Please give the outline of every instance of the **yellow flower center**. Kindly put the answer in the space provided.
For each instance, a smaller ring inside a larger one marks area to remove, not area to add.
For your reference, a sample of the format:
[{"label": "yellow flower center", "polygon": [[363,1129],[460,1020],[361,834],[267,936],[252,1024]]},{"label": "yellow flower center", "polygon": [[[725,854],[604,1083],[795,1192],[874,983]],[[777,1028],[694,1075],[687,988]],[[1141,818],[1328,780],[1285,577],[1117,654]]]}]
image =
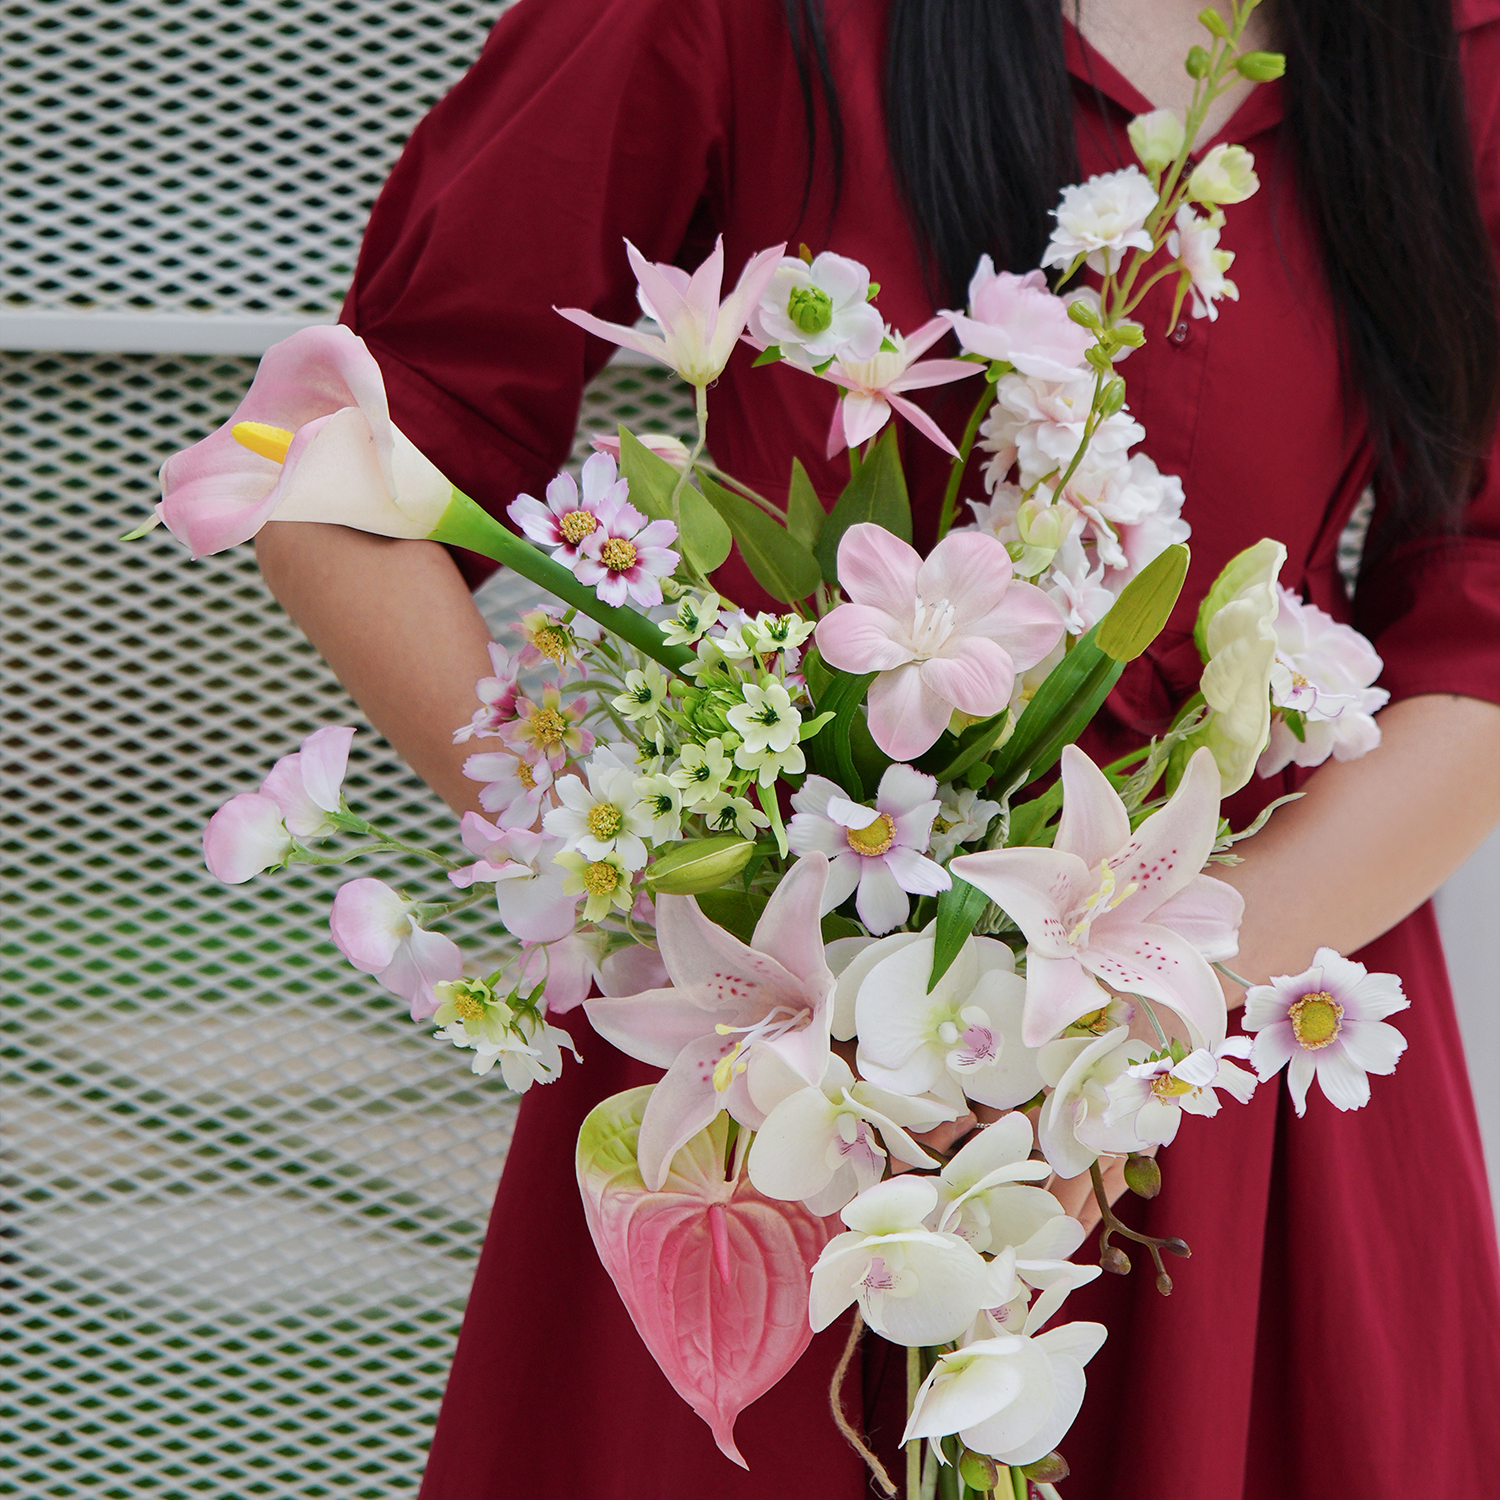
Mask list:
[{"label": "yellow flower center", "polygon": [[633,543],[624,538],[612,537],[601,548],[600,557],[607,569],[614,573],[624,573],[634,566],[637,560],[637,551]]},{"label": "yellow flower center", "polygon": [[858,854],[869,857],[881,856],[890,849],[894,842],[894,826],[892,818],[887,814],[881,813],[872,822],[862,829],[849,829],[846,836],[849,846]]},{"label": "yellow flower center", "polygon": [[585,510],[580,509],[569,512],[559,521],[559,529],[567,542],[571,545],[575,546],[596,529],[598,524],[597,518],[591,513]]},{"label": "yellow flower center", "polygon": [[536,783],[530,764],[524,760],[517,760],[516,777],[527,792],[535,789]]},{"label": "yellow flower center", "polygon": [[585,867],[582,874],[582,882],[586,891],[591,895],[600,896],[612,895],[618,886],[621,878],[620,872],[615,865],[607,861],[593,861]]},{"label": "yellow flower center", "polygon": [[620,831],[623,819],[619,810],[612,804],[605,802],[598,802],[590,809],[586,820],[588,831],[592,837],[601,841],[614,838]]},{"label": "yellow flower center", "polygon": [[1195,1086],[1170,1074],[1161,1074],[1153,1079],[1151,1085],[1152,1093],[1162,1099],[1182,1096],[1195,1091]]},{"label": "yellow flower center", "polygon": [[532,637],[532,644],[545,656],[559,663],[563,662],[568,652],[569,640],[568,634],[562,627],[550,626],[537,630]]},{"label": "yellow flower center", "polygon": [[1316,1050],[1326,1046],[1336,1039],[1342,1028],[1343,1007],[1326,990],[1305,994],[1290,1006],[1288,1013],[1296,1039],[1306,1050]]},{"label": "yellow flower center", "polygon": [[1102,1035],[1113,1027],[1107,1013],[1107,1007],[1102,1007],[1081,1017],[1072,1024],[1075,1028],[1085,1030],[1097,1036]]},{"label": "yellow flower center", "polygon": [[455,1013],[465,1022],[482,1019],[484,1015],[484,1006],[477,997],[467,992],[459,992],[454,996],[453,1003]]},{"label": "yellow flower center", "polygon": [[540,746],[549,746],[561,742],[567,729],[567,724],[562,714],[550,708],[541,708],[533,711],[528,720],[530,736]]}]

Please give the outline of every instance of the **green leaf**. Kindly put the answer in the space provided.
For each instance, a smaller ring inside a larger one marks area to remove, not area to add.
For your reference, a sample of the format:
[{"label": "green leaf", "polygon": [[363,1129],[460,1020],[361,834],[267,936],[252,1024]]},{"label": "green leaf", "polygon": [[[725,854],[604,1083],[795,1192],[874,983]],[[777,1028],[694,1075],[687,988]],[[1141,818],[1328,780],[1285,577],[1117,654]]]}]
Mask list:
[{"label": "green leaf", "polygon": [[702,892],[697,898],[699,908],[709,920],[724,928],[745,943],[749,943],[768,898],[762,893],[723,888]]},{"label": "green leaf", "polygon": [[867,688],[875,675],[838,673],[832,677],[815,706],[819,712],[832,712],[835,718],[809,743],[812,768],[818,773],[838,783],[849,796],[861,801],[865,795],[865,783],[854,762],[850,742],[851,725],[858,714]]},{"label": "green leaf", "polygon": [[[724,563],[734,542],[730,530],[715,508],[692,486],[684,485],[678,496],[679,516],[679,538],[682,551],[701,573],[708,574]],[[637,508],[653,519],[671,519],[671,496],[678,482],[678,471],[634,437],[622,424],[619,429],[621,448],[621,470],[630,484],[630,498]]]},{"label": "green leaf", "polygon": [[1039,778],[1054,766],[1065,745],[1076,741],[1098,710],[1123,671],[1125,664],[1101,651],[1096,640],[1098,625],[1074,643],[1061,662],[1050,672],[1017,721],[1015,730],[991,762],[995,778],[1007,783],[1020,772],[1029,770],[1029,781]]},{"label": "green leaf", "polygon": [[958,736],[945,735],[936,747],[917,760],[918,769],[935,776],[939,782],[955,782],[992,750],[1005,730],[1009,716],[1008,708],[991,717],[971,724]]},{"label": "green leaf", "polygon": [[788,517],[787,526],[789,533],[811,550],[815,548],[826,517],[821,501],[800,461],[794,457],[788,493],[787,510]]},{"label": "green leaf", "polygon": [[811,551],[756,505],[704,476],[701,480],[706,498],[732,530],[733,537],[753,577],[773,598],[793,604],[816,591],[820,580],[818,564]]},{"label": "green leaf", "polygon": [[734,835],[682,840],[671,845],[648,866],[645,875],[647,884],[658,894],[696,894],[712,890],[724,884],[744,869],[756,847],[752,841]]},{"label": "green leaf", "polygon": [[939,893],[935,929],[935,942],[932,968],[927,988],[930,994],[954,960],[971,934],[989,899],[982,890],[955,876],[951,889]]},{"label": "green leaf", "polygon": [[1138,658],[1163,630],[1180,594],[1190,562],[1189,549],[1180,543],[1168,547],[1134,577],[1125,587],[1098,627],[1097,644],[1105,654],[1122,663]]},{"label": "green leaf", "polygon": [[906,484],[900,462],[893,423],[889,425],[865,460],[861,463],[825,520],[817,542],[816,552],[825,581],[836,584],[838,545],[845,531],[852,525],[869,522],[882,526],[904,541],[911,541],[911,513]]},{"label": "green leaf", "polygon": [[863,935],[863,930],[857,922],[833,912],[821,918],[821,936],[826,945],[841,938]]}]

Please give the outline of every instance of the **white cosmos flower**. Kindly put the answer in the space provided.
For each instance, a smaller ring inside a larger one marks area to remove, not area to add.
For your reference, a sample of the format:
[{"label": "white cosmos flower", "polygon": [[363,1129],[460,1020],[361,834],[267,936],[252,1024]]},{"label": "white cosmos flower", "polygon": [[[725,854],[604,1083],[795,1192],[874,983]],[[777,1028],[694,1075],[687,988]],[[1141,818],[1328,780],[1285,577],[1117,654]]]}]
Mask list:
[{"label": "white cosmos flower", "polygon": [[[753,1185],[769,1198],[804,1201],[810,1210],[822,1217],[838,1212],[853,1198],[882,1179],[888,1152],[909,1165],[930,1168],[939,1165],[908,1134],[909,1129],[926,1130],[956,1117],[958,1111],[933,1100],[903,1098],[857,1078],[835,1053],[820,1085],[810,1088],[795,1078],[797,1086],[770,1109],[752,1144],[747,1165]],[[763,1083],[755,1090],[755,1102],[764,1108]]]},{"label": "white cosmos flower", "polygon": [[985,1260],[958,1235],[933,1232],[923,1225],[938,1203],[937,1190],[930,1178],[908,1174],[883,1181],[864,1191],[843,1209],[841,1217],[850,1228],[826,1244],[812,1272],[809,1311],[813,1331],[821,1331],[857,1300],[865,1321],[880,1335],[906,1346],[929,1346],[954,1340],[971,1324],[979,1309],[1010,1290],[1013,1272],[998,1287]]},{"label": "white cosmos flower", "polygon": [[1027,983],[1015,973],[1011,949],[994,938],[969,938],[933,990],[928,991],[935,946],[934,936],[925,933],[881,956],[873,949],[859,955],[840,982],[857,984],[854,1007],[859,1044],[858,1064],[861,1075],[893,1092],[909,1095],[930,1093],[962,1110],[965,1098],[996,1108],[1011,1108],[1033,1097],[1042,1087],[1036,1052],[1023,1046],[1020,1035]]},{"label": "white cosmos flower", "polygon": [[620,764],[615,757],[595,757],[588,763],[588,782],[573,774],[559,779],[554,790],[560,804],[543,816],[543,827],[548,833],[563,840],[566,851],[576,850],[588,861],[598,861],[614,855],[624,869],[637,870],[644,866],[648,857],[644,838],[652,834],[653,815],[639,798],[636,768]]},{"label": "white cosmos flower", "polygon": [[1079,256],[1084,256],[1090,268],[1102,274],[1119,268],[1129,247],[1150,251],[1153,242],[1143,225],[1157,204],[1158,194],[1142,171],[1133,165],[1110,173],[1094,175],[1085,183],[1066,186],[1053,215],[1057,221],[1041,263],[1043,267],[1069,268]]},{"label": "white cosmos flower", "polygon": [[1408,1007],[1398,975],[1369,972],[1365,966],[1323,946],[1315,953],[1313,966],[1299,975],[1275,977],[1270,984],[1248,989],[1242,1026],[1256,1034],[1250,1058],[1263,1082],[1287,1065],[1289,1088],[1298,1116],[1305,1113],[1307,1090],[1315,1075],[1326,1097],[1340,1111],[1361,1108],[1370,1100],[1368,1074],[1390,1075],[1407,1044],[1403,1035],[1384,1018]]},{"label": "white cosmos flower", "polygon": [[[1247,1102],[1256,1087],[1256,1077],[1226,1059],[1250,1057],[1251,1048],[1248,1037],[1229,1037],[1216,1048],[1151,1052],[1139,1061],[1134,1061],[1105,1090],[1107,1102],[1102,1118],[1106,1128],[1126,1123],[1143,1142],[1163,1146],[1174,1140],[1184,1111],[1212,1118],[1221,1107],[1216,1090],[1222,1088],[1240,1102]],[[1138,1042],[1131,1047],[1132,1054],[1146,1049]]]}]

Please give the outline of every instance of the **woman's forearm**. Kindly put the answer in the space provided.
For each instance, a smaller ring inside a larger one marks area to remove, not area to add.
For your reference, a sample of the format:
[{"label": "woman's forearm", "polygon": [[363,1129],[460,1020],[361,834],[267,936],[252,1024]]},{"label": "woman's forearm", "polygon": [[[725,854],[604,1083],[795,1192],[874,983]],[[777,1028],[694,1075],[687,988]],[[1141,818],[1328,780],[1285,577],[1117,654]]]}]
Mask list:
[{"label": "woman's forearm", "polygon": [[[1402,700],[1379,715],[1383,736],[1380,747],[1356,762],[1328,761],[1311,775],[1303,799],[1277,810],[1261,833],[1237,847],[1245,862],[1232,868],[1211,867],[1211,873],[1237,887],[1247,900],[1239,957],[1229,966],[1255,983],[1307,967],[1320,944],[1349,955],[1378,937],[1427,900],[1500,822],[1500,706],[1469,698],[1431,695]],[[1226,986],[1232,1004],[1243,1000],[1239,985]]]},{"label": "woman's forearm", "polygon": [[457,811],[477,808],[478,784],[462,776],[462,765],[475,746],[452,744],[452,730],[467,722],[476,705],[474,683],[491,671],[486,648],[490,635],[448,550],[433,542],[384,538],[339,526],[302,522],[272,523],[261,529],[256,545],[258,563],[271,591],[329,664],[357,703],[413,770]]}]

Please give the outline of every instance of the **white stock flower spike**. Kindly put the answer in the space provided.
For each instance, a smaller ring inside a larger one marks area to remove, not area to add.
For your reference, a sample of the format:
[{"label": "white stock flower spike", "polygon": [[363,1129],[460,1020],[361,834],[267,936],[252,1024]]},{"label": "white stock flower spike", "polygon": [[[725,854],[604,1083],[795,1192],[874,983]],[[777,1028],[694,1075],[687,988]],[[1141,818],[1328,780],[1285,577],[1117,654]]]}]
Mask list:
[{"label": "white stock flower spike", "polygon": [[1100,274],[1119,270],[1128,249],[1151,250],[1152,241],[1144,226],[1148,216],[1157,205],[1158,195],[1148,178],[1134,165],[1109,173],[1092,176],[1084,183],[1065,187],[1053,215],[1057,221],[1042,259],[1042,266],[1068,269],[1081,259]]}]

